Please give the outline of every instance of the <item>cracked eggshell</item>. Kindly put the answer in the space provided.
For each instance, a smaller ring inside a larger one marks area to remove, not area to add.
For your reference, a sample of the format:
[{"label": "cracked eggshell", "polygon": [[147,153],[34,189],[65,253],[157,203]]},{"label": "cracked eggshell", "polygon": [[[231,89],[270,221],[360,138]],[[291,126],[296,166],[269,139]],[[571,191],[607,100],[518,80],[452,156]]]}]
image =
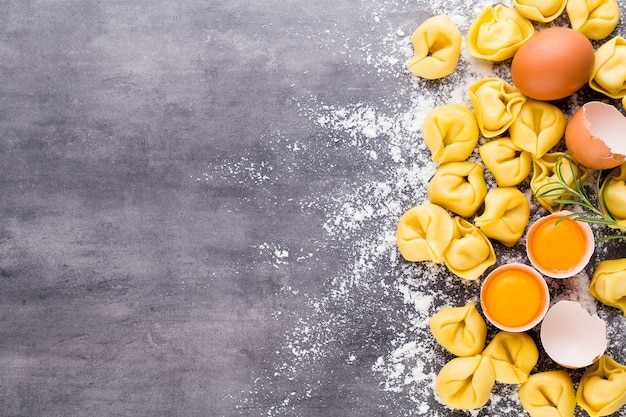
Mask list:
[{"label": "cracked eggshell", "polygon": [[592,315],[582,307],[580,303],[564,300],[556,303],[549,309],[543,320],[541,327],[541,342],[546,352],[555,362],[564,367],[573,369],[586,367],[597,361],[604,353],[607,347],[606,323],[596,315]]},{"label": "cracked eggshell", "polygon": [[626,130],[626,117],[614,106],[597,101],[593,101],[585,104],[578,109],[570,119],[566,128],[565,137],[566,146],[576,161],[582,165],[592,169],[608,169],[616,167],[626,160],[626,138],[624,134]]}]

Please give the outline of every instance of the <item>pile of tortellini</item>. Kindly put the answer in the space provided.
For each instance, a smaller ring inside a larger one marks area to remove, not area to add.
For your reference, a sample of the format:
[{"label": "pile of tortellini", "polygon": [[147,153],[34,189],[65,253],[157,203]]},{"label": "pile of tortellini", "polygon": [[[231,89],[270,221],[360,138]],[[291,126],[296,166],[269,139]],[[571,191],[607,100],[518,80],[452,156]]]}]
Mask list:
[{"label": "pile of tortellini", "polygon": [[585,371],[576,390],[568,373],[564,369],[530,374],[538,360],[538,350],[532,338],[527,333],[513,333],[502,331],[496,334],[486,347],[487,325],[473,303],[469,301],[464,307],[444,307],[432,317],[429,324],[432,334],[442,346],[456,357],[443,366],[436,378],[435,389],[445,404],[453,408],[470,410],[480,408],[488,402],[495,383],[519,384],[519,396],[524,409],[532,416],[553,416],[560,417],[573,416],[577,403],[592,416],[606,416],[620,409],[626,402],[626,367],[605,355]]}]

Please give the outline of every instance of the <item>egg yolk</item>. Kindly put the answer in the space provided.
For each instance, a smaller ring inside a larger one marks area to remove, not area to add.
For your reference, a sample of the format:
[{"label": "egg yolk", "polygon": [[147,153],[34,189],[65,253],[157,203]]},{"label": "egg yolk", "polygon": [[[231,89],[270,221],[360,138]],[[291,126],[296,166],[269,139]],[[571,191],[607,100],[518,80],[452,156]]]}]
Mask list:
[{"label": "egg yolk", "polygon": [[538,226],[532,236],[529,236],[529,248],[536,263],[545,269],[555,272],[564,272],[569,270],[576,266],[584,256],[586,249],[586,237],[583,230],[574,220],[568,219],[563,220],[556,224],[559,218],[551,218]]},{"label": "egg yolk", "polygon": [[514,327],[525,325],[535,319],[541,312],[545,304],[546,300],[542,285],[537,278],[522,270],[512,269],[503,271],[499,274],[492,277],[483,290],[483,301],[488,314],[495,321],[505,326]]}]

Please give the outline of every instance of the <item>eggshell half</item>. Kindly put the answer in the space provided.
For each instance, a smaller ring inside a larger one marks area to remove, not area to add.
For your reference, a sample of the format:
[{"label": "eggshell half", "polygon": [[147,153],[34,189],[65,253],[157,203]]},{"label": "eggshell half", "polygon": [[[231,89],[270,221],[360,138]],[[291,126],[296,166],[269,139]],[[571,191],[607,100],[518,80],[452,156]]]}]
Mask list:
[{"label": "eggshell half", "polygon": [[562,366],[569,368],[582,368],[590,365],[599,359],[604,353],[607,347],[606,323],[595,314],[593,316],[577,302],[564,300],[556,303],[549,309],[543,320],[541,327],[541,341],[545,351],[553,360]]},{"label": "eggshell half", "polygon": [[626,119],[618,109],[611,105],[596,100],[585,104],[578,109],[570,119],[566,128],[565,137],[566,145],[575,160],[579,163],[591,169],[609,169],[620,165],[626,158]]}]

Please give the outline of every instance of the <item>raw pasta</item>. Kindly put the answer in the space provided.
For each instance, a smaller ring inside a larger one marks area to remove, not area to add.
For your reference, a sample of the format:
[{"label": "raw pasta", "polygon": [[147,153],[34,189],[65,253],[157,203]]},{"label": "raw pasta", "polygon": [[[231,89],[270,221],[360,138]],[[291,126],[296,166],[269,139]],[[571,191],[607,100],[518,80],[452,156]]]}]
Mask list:
[{"label": "raw pasta", "polygon": [[486,195],[484,204],[485,208],[482,214],[474,219],[474,224],[489,238],[499,241],[507,247],[511,247],[515,245],[523,235],[530,218],[530,206],[527,198],[520,190],[515,187],[499,187],[490,190]]},{"label": "raw pasta", "polygon": [[475,113],[479,128],[483,136],[487,138],[492,138],[498,136],[508,129],[518,116],[522,106],[526,102],[526,97],[513,87],[502,79],[494,78],[485,78],[469,86],[469,95]]},{"label": "raw pasta", "polygon": [[623,71],[626,64],[626,39],[618,36],[608,41],[596,49],[594,65],[589,82],[590,87],[612,98],[618,99],[626,96],[626,72]]},{"label": "raw pasta", "polygon": [[557,168],[563,180],[572,187],[575,179],[574,174],[583,181],[586,177],[587,173],[586,169],[573,163],[571,159],[561,152],[547,153],[542,158],[533,160],[533,172],[530,185],[535,195],[550,192],[550,194],[537,199],[540,205],[548,211],[553,212],[562,210],[565,205],[554,201],[564,194],[556,189],[559,186],[551,184],[557,179]]},{"label": "raw pasta", "polygon": [[598,361],[585,371],[580,381],[576,395],[578,404],[592,417],[603,416],[608,416],[622,408],[626,403],[626,366],[622,365],[605,354]]},{"label": "raw pasta", "polygon": [[502,137],[487,142],[479,147],[479,153],[484,164],[494,176],[498,186],[503,187],[515,186],[525,180],[530,174],[532,163],[532,157],[530,153],[522,150],[508,137]]},{"label": "raw pasta", "polygon": [[483,169],[479,164],[467,161],[460,162],[450,162],[440,165],[435,174],[428,184],[427,193],[430,201],[463,217],[469,218],[476,212],[484,200],[487,190]]},{"label": "raw pasta", "polygon": [[423,126],[422,133],[424,141],[431,152],[433,161],[440,163],[455,161],[462,161],[467,159],[473,151],[479,139],[479,131],[475,116],[468,106],[461,104],[448,104],[436,107],[427,114]]},{"label": "raw pasta", "polygon": [[616,0],[568,0],[566,7],[566,11],[573,29],[581,33],[590,39],[595,40],[600,40],[605,38],[610,35],[617,25],[620,18],[620,11],[619,6]]},{"label": "raw pasta", "polygon": [[474,302],[468,302],[462,307],[444,307],[431,317],[429,324],[430,330],[437,341],[447,350],[454,355],[460,357],[477,355],[483,351],[486,339],[487,327],[484,320],[476,308]]},{"label": "raw pasta", "polygon": [[437,393],[448,406],[459,409],[476,409],[485,405],[488,401],[493,387],[495,383],[495,372],[489,359],[480,355],[466,357],[457,357],[448,362],[440,371],[435,380],[435,388]]},{"label": "raw pasta", "polygon": [[502,61],[511,58],[523,43],[529,39],[534,33],[534,25],[514,9],[499,4],[493,7],[489,6],[473,21],[467,33],[466,44],[469,54],[475,57],[492,61]]},{"label": "raw pasta", "polygon": [[478,228],[459,216],[454,218],[455,228],[452,240],[444,253],[444,261],[449,270],[461,278],[469,280],[473,280],[478,279],[487,268],[496,263],[496,256],[492,245],[488,238]]},{"label": "raw pasta", "polygon": [[458,28],[447,15],[440,15],[429,18],[419,26],[411,36],[411,40],[414,50],[414,55],[408,65],[410,71],[417,76],[428,79],[436,79],[444,77],[452,73],[457,64],[459,59],[462,40],[462,36]]},{"label": "raw pasta", "polygon": [[513,3],[518,12],[523,16],[531,20],[544,23],[550,22],[556,19],[562,12],[565,8],[567,0],[514,0]]},{"label": "raw pasta", "polygon": [[572,381],[568,373],[562,370],[557,370],[538,373],[529,376],[528,380],[521,385],[519,391],[520,400],[524,408],[531,417],[573,417],[576,405],[576,397]]},{"label": "raw pasta", "polygon": [[[600,193],[603,198],[600,199],[600,205],[603,212],[616,220],[621,226],[626,227],[626,163],[614,168],[603,182]],[[608,227],[616,228],[612,224]]]},{"label": "raw pasta", "polygon": [[591,294],[598,300],[607,305],[621,309],[625,317],[626,315],[626,258],[621,259],[607,260],[601,261],[595,269],[589,289]]},{"label": "raw pasta", "polygon": [[522,332],[516,333],[500,331],[490,342],[483,352],[483,356],[486,356],[490,358],[494,367],[496,381],[503,383],[514,384],[522,383],[526,381],[530,372],[537,363],[539,355],[536,345],[532,338],[527,334]]},{"label": "raw pasta", "polygon": [[533,158],[540,158],[550,150],[563,138],[567,123],[566,117],[562,111],[554,105],[546,102],[533,100],[527,100],[522,107],[518,117],[514,120],[509,129],[510,137],[517,147],[532,154]]},{"label": "raw pasta", "polygon": [[396,233],[397,242],[401,255],[408,261],[414,262],[419,261],[433,261],[437,263],[443,262],[443,255],[452,238],[454,230],[454,223],[448,212],[441,207],[430,203],[426,203],[410,209],[402,215],[399,221]]}]

